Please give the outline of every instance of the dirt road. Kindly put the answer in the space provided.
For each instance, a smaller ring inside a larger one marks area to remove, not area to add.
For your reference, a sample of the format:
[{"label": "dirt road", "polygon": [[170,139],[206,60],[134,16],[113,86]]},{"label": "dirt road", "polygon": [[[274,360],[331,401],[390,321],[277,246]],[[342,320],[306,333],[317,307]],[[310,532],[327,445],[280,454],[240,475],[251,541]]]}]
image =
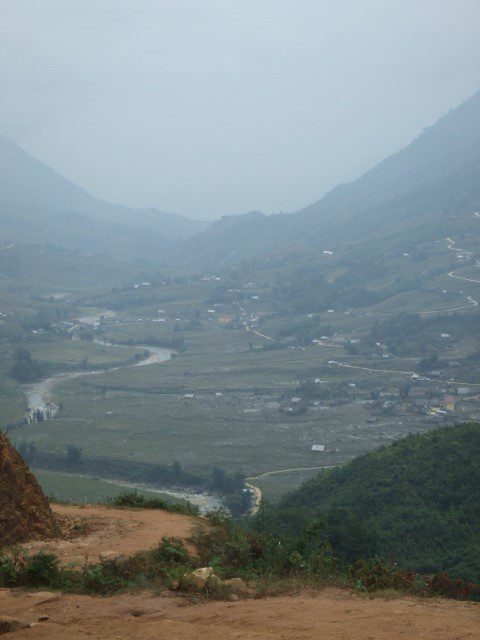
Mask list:
[{"label": "dirt road", "polygon": [[80,506],[52,505],[54,512],[63,518],[73,522],[75,529],[85,534],[68,540],[56,540],[45,542],[33,542],[22,546],[33,552],[43,548],[56,553],[62,563],[82,566],[87,562],[97,562],[101,554],[115,553],[129,555],[157,546],[163,536],[173,536],[188,540],[199,520],[191,517],[160,510],[134,509],[115,509],[102,506]]},{"label": "dirt road", "polygon": [[[233,602],[211,602],[193,605],[173,593],[154,597],[150,594],[124,595],[106,598],[68,595],[61,596],[45,593],[36,595],[18,591],[0,590],[0,611],[29,623],[35,623],[35,627],[7,634],[9,639],[54,640],[131,640],[223,640],[227,639],[252,640],[412,640],[419,638],[430,640],[479,639],[480,635],[480,604],[435,599],[425,600],[406,598],[386,600],[381,598],[369,599],[351,592],[330,588],[317,594],[302,593],[298,595]],[[37,620],[42,615],[50,618],[42,623]]]}]

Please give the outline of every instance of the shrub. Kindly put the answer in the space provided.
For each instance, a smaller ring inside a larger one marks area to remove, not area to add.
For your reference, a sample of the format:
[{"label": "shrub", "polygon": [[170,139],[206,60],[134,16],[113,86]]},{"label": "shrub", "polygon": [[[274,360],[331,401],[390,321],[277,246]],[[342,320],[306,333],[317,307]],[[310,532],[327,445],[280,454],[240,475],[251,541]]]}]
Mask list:
[{"label": "shrub", "polygon": [[15,558],[3,556],[0,556],[0,587],[11,587],[15,586],[18,578],[18,566],[16,566]]},{"label": "shrub", "polygon": [[103,595],[107,595],[126,587],[129,583],[124,578],[116,574],[118,568],[117,563],[109,562],[85,567],[83,570],[81,584],[83,591]]},{"label": "shrub", "polygon": [[0,586],[6,587],[25,586],[42,586],[55,587],[59,585],[61,577],[61,570],[59,569],[58,560],[56,556],[52,554],[47,554],[42,551],[31,556],[25,556],[18,550],[11,556],[4,556],[0,557]]},{"label": "shrub", "polygon": [[453,579],[445,573],[439,573],[427,582],[429,591],[432,595],[439,595],[445,597],[463,600],[471,600],[480,601],[480,586],[472,583],[466,582],[459,578]]},{"label": "shrub", "polygon": [[351,566],[348,573],[349,577],[357,589],[370,592],[379,590],[392,589],[401,591],[405,589],[409,583],[413,582],[413,574],[409,580],[408,575],[403,573],[394,565],[377,560],[370,561],[364,560],[359,560]]},{"label": "shrub", "polygon": [[172,564],[184,564],[189,562],[189,555],[183,543],[180,539],[176,538],[163,537],[161,543],[154,553],[154,559],[158,562],[171,565]]},{"label": "shrub", "polygon": [[28,586],[55,586],[58,582],[60,574],[58,559],[54,554],[49,554],[41,552],[27,558],[26,561],[23,576]]},{"label": "shrub", "polygon": [[130,492],[125,492],[109,500],[111,506],[120,507],[152,509],[160,509],[176,513],[180,513],[186,515],[198,515],[199,511],[198,507],[186,501],[177,503],[168,502],[162,498],[158,497],[149,498],[135,491]]}]

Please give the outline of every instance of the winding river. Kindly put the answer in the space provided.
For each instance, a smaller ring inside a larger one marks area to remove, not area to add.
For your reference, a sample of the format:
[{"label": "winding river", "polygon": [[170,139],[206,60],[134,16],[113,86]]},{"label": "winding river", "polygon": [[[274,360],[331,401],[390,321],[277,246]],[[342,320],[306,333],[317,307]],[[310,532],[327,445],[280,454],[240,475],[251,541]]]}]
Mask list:
[{"label": "winding river", "polygon": [[[62,382],[80,377],[97,375],[112,372],[131,367],[147,366],[164,362],[170,360],[174,352],[169,349],[144,345],[135,345],[136,348],[149,352],[148,356],[138,362],[104,369],[85,371],[77,371],[57,374],[34,383],[21,385],[27,399],[28,415],[32,418],[35,412],[40,411],[46,420],[53,419],[58,412],[59,406],[55,401],[53,392],[56,386]],[[198,493],[186,490],[157,487],[130,483],[119,480],[110,480],[102,478],[103,481],[133,489],[142,489],[150,492],[166,494],[178,499],[185,499],[199,507],[203,514],[219,508],[223,506],[221,499],[217,496],[206,492]],[[114,311],[106,311],[95,315],[80,317],[79,322],[91,324],[98,322],[103,318],[116,316]],[[109,347],[127,347],[127,345],[120,345],[98,339],[93,342]]]}]

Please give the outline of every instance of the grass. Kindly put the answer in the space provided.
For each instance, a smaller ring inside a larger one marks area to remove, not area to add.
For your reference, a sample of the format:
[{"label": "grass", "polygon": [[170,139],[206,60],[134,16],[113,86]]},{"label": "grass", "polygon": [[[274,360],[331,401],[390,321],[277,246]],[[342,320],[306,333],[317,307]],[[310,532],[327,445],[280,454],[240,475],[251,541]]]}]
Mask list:
[{"label": "grass", "polygon": [[109,502],[113,507],[119,507],[149,509],[158,509],[186,515],[199,515],[199,509],[187,502],[174,502],[158,497],[147,497],[144,493],[134,492],[124,492],[112,498]]},{"label": "grass", "polygon": [[[45,493],[53,497],[56,501],[78,504],[89,504],[104,503],[110,499],[114,499],[125,494],[125,487],[120,485],[97,478],[88,478],[77,475],[38,469],[33,469],[34,474]],[[143,496],[147,499],[160,500],[168,504],[178,503],[179,501],[163,493],[144,490],[135,491],[139,496]]]},{"label": "grass", "polygon": [[49,369],[60,370],[80,370],[84,359],[87,358],[87,368],[112,367],[128,363],[135,362],[135,354],[143,358],[143,349],[128,347],[107,347],[97,343],[59,339],[37,342],[33,342],[30,349],[33,358],[49,363]]}]

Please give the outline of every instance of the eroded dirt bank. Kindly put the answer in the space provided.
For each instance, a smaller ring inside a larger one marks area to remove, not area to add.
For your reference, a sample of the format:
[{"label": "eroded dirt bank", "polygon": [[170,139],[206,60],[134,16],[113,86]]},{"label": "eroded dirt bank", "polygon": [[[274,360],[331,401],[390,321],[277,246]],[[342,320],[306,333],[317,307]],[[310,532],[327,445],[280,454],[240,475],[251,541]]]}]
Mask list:
[{"label": "eroded dirt bank", "polygon": [[37,541],[21,545],[31,553],[44,549],[55,553],[62,564],[82,566],[87,562],[92,563],[98,562],[100,555],[111,552],[127,556],[156,547],[164,536],[181,538],[186,541],[200,521],[196,518],[160,510],[136,509],[116,509],[103,506],[88,506],[52,505],[52,510],[68,525],[69,521],[81,535],[64,540]]},{"label": "eroded dirt bank", "polygon": [[[440,600],[419,600],[408,598],[391,600],[371,599],[335,589],[328,589],[316,595],[304,594],[294,597],[283,597],[233,602],[212,602],[196,605],[187,603],[181,596],[172,594],[153,596],[148,594],[124,595],[106,598],[42,593],[38,595],[18,591],[0,590],[0,612],[36,623],[32,628],[16,631],[5,636],[10,639],[36,639],[77,640],[87,638],[98,640],[223,640],[228,639],[255,640],[399,640],[414,639],[433,640],[480,639],[480,608],[479,604]],[[37,620],[42,616],[48,616],[48,620],[41,622]]]}]

